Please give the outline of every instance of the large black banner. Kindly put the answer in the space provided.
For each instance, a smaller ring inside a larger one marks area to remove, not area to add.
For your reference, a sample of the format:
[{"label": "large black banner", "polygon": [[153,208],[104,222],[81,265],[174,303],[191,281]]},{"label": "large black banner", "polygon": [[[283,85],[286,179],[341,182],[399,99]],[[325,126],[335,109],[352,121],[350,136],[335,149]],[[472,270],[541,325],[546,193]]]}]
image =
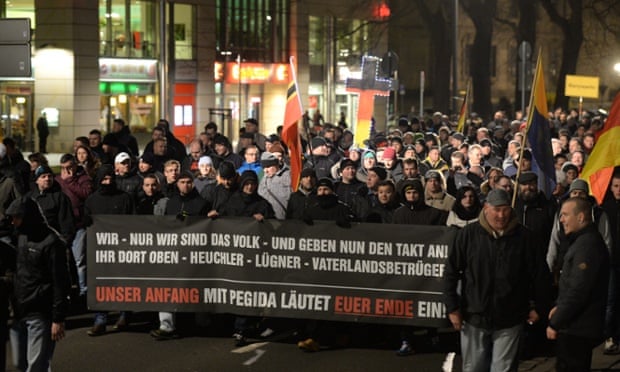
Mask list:
[{"label": "large black banner", "polygon": [[109,310],[203,312],[221,312],[272,317],[286,317],[430,326],[446,326],[445,308],[441,301],[441,279],[454,231],[444,227],[368,224],[355,224],[350,228],[340,228],[333,223],[317,222],[311,226],[295,221],[267,221],[260,223],[252,219],[236,218],[215,220],[191,218],[181,221],[172,216],[94,216],[94,223],[88,230],[88,301],[90,309]]}]

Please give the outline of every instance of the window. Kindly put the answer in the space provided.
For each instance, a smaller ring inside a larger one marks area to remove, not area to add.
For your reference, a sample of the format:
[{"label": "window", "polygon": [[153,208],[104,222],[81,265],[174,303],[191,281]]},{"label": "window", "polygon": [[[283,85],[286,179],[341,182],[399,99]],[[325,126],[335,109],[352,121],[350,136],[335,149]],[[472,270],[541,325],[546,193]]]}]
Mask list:
[{"label": "window", "polygon": [[174,31],[175,55],[175,59],[182,60],[190,60],[194,59],[195,52],[194,27],[194,5],[178,4],[174,3]]},{"label": "window", "polygon": [[288,43],[288,0],[255,0],[251,1],[237,0],[217,0],[217,44],[218,54],[216,58],[221,61],[225,60],[227,55],[241,55],[242,59],[248,61],[272,63],[287,62],[289,56]]},{"label": "window", "polygon": [[156,58],[158,53],[158,37],[157,6],[155,2],[144,0],[140,1],[120,0],[99,0],[99,7],[100,56],[113,57]]}]

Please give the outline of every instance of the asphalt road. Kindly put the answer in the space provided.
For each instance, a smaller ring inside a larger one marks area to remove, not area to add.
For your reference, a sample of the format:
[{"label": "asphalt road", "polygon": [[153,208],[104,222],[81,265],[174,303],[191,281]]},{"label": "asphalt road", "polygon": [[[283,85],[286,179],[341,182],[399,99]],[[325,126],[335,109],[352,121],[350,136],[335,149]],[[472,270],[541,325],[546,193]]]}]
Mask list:
[{"label": "asphalt road", "polygon": [[[73,315],[67,322],[67,337],[57,345],[51,369],[58,371],[227,371],[391,371],[460,371],[460,356],[448,354],[456,348],[456,333],[441,329],[439,336],[439,343],[431,344],[430,339],[423,331],[416,332],[413,338],[416,351],[413,355],[402,357],[396,356],[394,351],[398,346],[399,330],[380,326],[357,325],[349,329],[350,336],[346,347],[323,348],[317,353],[304,353],[295,346],[300,335],[294,333],[295,325],[288,321],[280,324],[281,330],[268,339],[252,339],[248,345],[240,348],[234,346],[230,329],[232,318],[219,315],[208,327],[197,327],[192,315],[186,314],[179,316],[179,326],[183,337],[174,340],[156,341],[148,333],[155,324],[156,314],[141,313],[134,316],[134,321],[127,332],[111,332],[101,337],[89,337],[86,333],[92,323],[92,314]],[[620,355],[606,356],[602,354],[602,347],[598,347],[594,352],[593,370],[620,371]],[[521,361],[519,371],[554,371],[554,358],[543,356]],[[15,371],[9,358],[8,371]],[[115,318],[113,313],[110,318],[113,323]]]}]

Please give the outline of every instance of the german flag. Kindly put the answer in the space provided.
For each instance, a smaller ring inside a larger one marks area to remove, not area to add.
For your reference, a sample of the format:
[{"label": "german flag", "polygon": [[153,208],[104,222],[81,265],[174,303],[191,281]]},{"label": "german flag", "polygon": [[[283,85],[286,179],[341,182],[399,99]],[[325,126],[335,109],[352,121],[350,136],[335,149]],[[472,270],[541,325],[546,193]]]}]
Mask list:
[{"label": "german flag", "polygon": [[612,177],[614,167],[620,165],[620,124],[620,93],[618,93],[614,99],[609,115],[602,129],[595,134],[595,145],[581,173],[580,177],[589,183],[591,192],[599,204],[602,203],[604,197]]},{"label": "german flag", "polygon": [[298,187],[300,179],[302,164],[302,151],[298,128],[298,122],[302,115],[302,107],[297,85],[294,63],[294,57],[290,57],[290,82],[288,86],[284,123],[282,133],[282,139],[288,148],[289,152],[291,172],[291,187],[295,192]]}]

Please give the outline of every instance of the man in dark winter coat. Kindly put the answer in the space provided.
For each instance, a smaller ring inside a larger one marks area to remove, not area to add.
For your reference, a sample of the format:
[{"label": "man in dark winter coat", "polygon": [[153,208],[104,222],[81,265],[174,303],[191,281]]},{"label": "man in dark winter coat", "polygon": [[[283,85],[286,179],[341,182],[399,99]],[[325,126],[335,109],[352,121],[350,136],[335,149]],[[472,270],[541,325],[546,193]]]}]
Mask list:
[{"label": "man in dark winter coat", "polygon": [[543,254],[546,254],[555,215],[557,209],[557,205],[554,199],[548,199],[543,192],[539,190],[537,185],[538,177],[536,173],[528,171],[520,174],[518,181],[518,194],[514,209],[519,222],[530,229],[536,235],[541,239],[543,250]]},{"label": "man in dark winter coat", "polygon": [[272,205],[264,198],[258,194],[258,178],[255,172],[251,170],[246,170],[241,174],[239,184],[239,190],[232,195],[226,204],[222,216],[254,217],[258,221],[275,218],[275,214]]},{"label": "man in dark winter coat", "polygon": [[208,202],[211,207],[211,211],[208,212],[208,217],[213,218],[218,216],[224,209],[227,202],[233,193],[237,190],[238,184],[238,175],[235,167],[233,163],[225,161],[218,166],[217,183],[205,186],[201,192],[201,196]]},{"label": "man in dark winter coat", "polygon": [[48,166],[42,165],[37,168],[34,173],[36,188],[26,195],[36,201],[39,205],[49,225],[59,233],[65,242],[70,243],[75,233],[75,226],[73,208],[70,200],[65,193],[63,193],[59,184],[54,181],[54,175],[52,169]]},{"label": "man in dark winter coat", "polygon": [[298,190],[292,193],[287,204],[286,215],[286,219],[294,219],[301,220],[303,217],[303,213],[306,207],[313,202],[316,197],[316,191],[315,189],[317,181],[316,174],[313,169],[307,168],[302,170]]},{"label": "man in dark winter coat", "polygon": [[[134,214],[134,208],[133,197],[117,188],[115,182],[115,174],[113,166],[105,164],[98,169],[96,180],[97,190],[87,198],[84,207],[85,216],[84,218],[87,226],[92,224],[92,215],[105,214],[112,215],[116,214],[125,215],[129,215]],[[95,314],[94,325],[88,332],[88,336],[99,336],[105,334],[107,322],[107,313],[101,312]],[[126,313],[122,312],[117,324],[126,324]]]},{"label": "man in dark winter coat", "polygon": [[609,273],[609,254],[605,243],[592,220],[591,204],[587,200],[580,198],[571,198],[563,203],[560,214],[560,221],[571,243],[564,260],[559,286],[559,293],[556,306],[550,311],[547,332],[548,339],[556,339],[556,371],[586,371],[591,369],[592,349],[602,341],[603,337]]},{"label": "man in dark winter coat", "polygon": [[[159,215],[170,215],[175,216],[182,221],[189,216],[206,216],[211,206],[205,199],[203,199],[195,188],[193,182],[193,175],[188,170],[180,174],[177,180],[177,186],[178,192],[167,198],[162,198],[155,207],[154,214]],[[176,329],[176,323],[175,314],[171,312],[159,312],[159,319],[160,323],[158,328],[150,332],[150,335],[157,340],[170,340],[178,337]]]},{"label": "man in dark winter coat", "polygon": [[49,228],[36,203],[31,198],[21,198],[15,200],[7,210],[7,215],[12,217],[13,224],[17,230],[17,263],[14,281],[15,285],[15,309],[16,320],[11,331],[11,336],[14,353],[18,358],[14,362],[20,371],[47,371],[50,367],[55,342],[64,338],[65,332],[64,322],[68,307],[68,296],[70,287],[66,259],[66,247],[56,232]]},{"label": "man in dark winter coat", "polygon": [[424,200],[424,188],[420,180],[416,179],[409,179],[401,182],[399,193],[401,198],[402,204],[394,213],[392,222],[396,224],[440,225],[445,225],[447,220],[448,212],[437,209],[427,205]]},{"label": "man in dark winter coat", "polygon": [[138,143],[136,139],[130,132],[129,127],[125,123],[123,119],[118,118],[113,121],[112,131],[116,137],[119,144],[126,146],[130,151],[132,156],[135,157],[139,156],[139,148]]},{"label": "man in dark winter coat", "polygon": [[334,184],[329,178],[322,178],[317,182],[316,201],[308,206],[305,210],[303,216],[303,220],[307,223],[312,224],[314,220],[320,220],[335,221],[338,226],[345,227],[349,227],[351,222],[354,219],[353,214],[349,207],[339,201],[337,196],[334,192]]},{"label": "man in dark winter coat", "polygon": [[495,189],[490,192],[478,221],[470,224],[459,230],[449,254],[444,275],[444,289],[446,309],[454,329],[461,332],[461,346],[464,371],[514,371],[517,366],[517,353],[522,326],[526,319],[531,325],[546,314],[550,300],[550,274],[540,250],[540,240],[517,221],[511,206],[511,197],[505,190]]}]

